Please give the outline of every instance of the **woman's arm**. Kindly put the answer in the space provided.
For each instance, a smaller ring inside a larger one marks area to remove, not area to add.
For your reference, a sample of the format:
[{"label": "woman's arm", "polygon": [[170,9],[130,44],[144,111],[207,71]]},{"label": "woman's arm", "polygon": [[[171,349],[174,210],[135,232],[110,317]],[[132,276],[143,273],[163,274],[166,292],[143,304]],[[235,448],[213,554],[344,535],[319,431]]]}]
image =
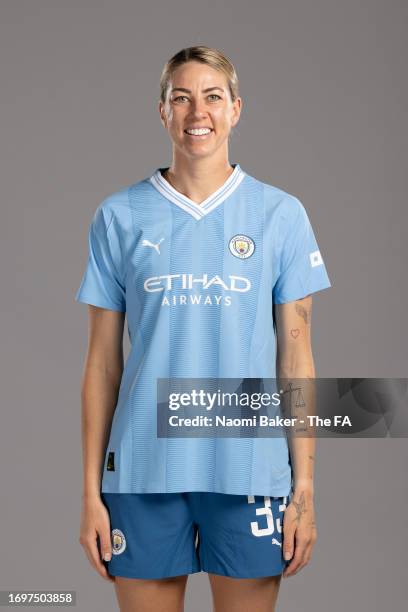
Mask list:
[{"label": "woman's arm", "polygon": [[105,451],[118,394],[123,368],[123,334],[125,313],[89,306],[89,326],[88,345],[81,385],[83,472],[83,497],[100,497],[100,487]]},{"label": "woman's arm", "polygon": [[[284,539],[284,551],[292,560],[284,574],[286,576],[293,575],[309,562],[316,535],[313,500],[314,490],[314,473],[315,439],[309,436],[303,438],[296,435],[288,435],[293,473],[293,496],[285,514]],[[311,345],[311,321],[312,299],[310,295],[302,299],[283,304],[274,304],[274,315],[277,337],[277,378],[284,379],[304,379],[315,378],[315,371]]]},{"label": "woman's arm", "polygon": [[[82,512],[79,540],[85,551],[90,562],[103,578],[113,582],[100,558],[110,559],[111,551],[110,525],[108,512],[100,497],[101,476],[103,472],[105,451],[110,432],[111,424],[117,400],[123,369],[123,334],[125,313],[101,308],[89,305],[89,328],[87,352],[81,384],[82,424],[83,480]],[[100,549],[98,552],[98,537]]]}]

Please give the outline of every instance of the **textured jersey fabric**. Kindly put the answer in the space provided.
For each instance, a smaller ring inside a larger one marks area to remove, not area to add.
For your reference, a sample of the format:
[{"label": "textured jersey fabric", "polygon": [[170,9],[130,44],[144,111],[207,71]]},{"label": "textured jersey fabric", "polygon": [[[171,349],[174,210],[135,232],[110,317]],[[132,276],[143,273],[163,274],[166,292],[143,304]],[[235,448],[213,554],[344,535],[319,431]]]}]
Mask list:
[{"label": "textured jersey fabric", "polygon": [[[107,493],[162,493],[196,491],[251,495],[284,496],[290,494],[292,474],[286,437],[253,438],[157,438],[157,378],[185,377],[206,378],[275,378],[276,342],[272,313],[274,303],[290,302],[331,286],[315,236],[303,204],[295,196],[244,173],[239,164],[233,164],[234,170],[222,186],[199,205],[176,190],[162,175],[163,168],[157,168],[152,175],[108,196],[97,207],[89,229],[89,252],[87,266],[75,298],[79,302],[126,313],[131,349],[125,364],[105,458],[101,491]],[[114,452],[114,469],[108,469],[109,455]]]}]

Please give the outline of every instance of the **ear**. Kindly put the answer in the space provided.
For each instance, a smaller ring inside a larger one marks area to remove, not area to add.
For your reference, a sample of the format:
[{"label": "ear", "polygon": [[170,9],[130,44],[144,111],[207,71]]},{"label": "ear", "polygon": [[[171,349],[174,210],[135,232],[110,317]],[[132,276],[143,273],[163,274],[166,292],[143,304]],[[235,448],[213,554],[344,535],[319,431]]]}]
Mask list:
[{"label": "ear", "polygon": [[239,97],[234,101],[233,106],[233,110],[232,127],[235,127],[239,121],[242,108],[242,99]]},{"label": "ear", "polygon": [[158,109],[160,117],[161,122],[164,127],[167,128],[167,119],[163,104],[161,100],[159,102]]}]

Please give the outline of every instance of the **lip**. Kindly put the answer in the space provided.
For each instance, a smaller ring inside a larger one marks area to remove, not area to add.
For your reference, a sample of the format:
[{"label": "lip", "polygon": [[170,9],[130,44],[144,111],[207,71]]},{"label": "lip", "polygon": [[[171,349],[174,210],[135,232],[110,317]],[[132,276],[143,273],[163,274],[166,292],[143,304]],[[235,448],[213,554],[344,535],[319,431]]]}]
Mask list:
[{"label": "lip", "polygon": [[215,130],[209,126],[191,126],[191,127],[184,129],[184,133],[187,133],[187,130],[190,129],[210,129],[211,131],[211,132]]},{"label": "lip", "polygon": [[210,128],[210,132],[203,134],[196,135],[192,134],[189,134],[189,133],[185,131],[184,133],[187,137],[190,142],[196,142],[203,141],[209,139],[214,132],[214,130]]}]

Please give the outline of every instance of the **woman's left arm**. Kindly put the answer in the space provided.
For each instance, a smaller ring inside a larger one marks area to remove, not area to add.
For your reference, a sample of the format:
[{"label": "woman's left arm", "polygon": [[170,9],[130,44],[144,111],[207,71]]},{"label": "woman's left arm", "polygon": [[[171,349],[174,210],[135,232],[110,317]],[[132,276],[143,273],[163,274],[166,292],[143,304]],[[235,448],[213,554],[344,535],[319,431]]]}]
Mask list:
[{"label": "woman's left arm", "polygon": [[[292,559],[282,575],[287,577],[295,574],[309,562],[317,535],[315,522],[314,501],[314,481],[315,438],[310,436],[302,437],[295,435],[288,435],[293,473],[293,493],[291,501],[284,514],[283,535],[283,551],[285,559]],[[315,379],[315,371],[311,345],[311,322],[312,296],[310,295],[302,299],[287,303],[274,305],[274,315],[277,338],[277,347],[276,376],[280,379]]]}]

